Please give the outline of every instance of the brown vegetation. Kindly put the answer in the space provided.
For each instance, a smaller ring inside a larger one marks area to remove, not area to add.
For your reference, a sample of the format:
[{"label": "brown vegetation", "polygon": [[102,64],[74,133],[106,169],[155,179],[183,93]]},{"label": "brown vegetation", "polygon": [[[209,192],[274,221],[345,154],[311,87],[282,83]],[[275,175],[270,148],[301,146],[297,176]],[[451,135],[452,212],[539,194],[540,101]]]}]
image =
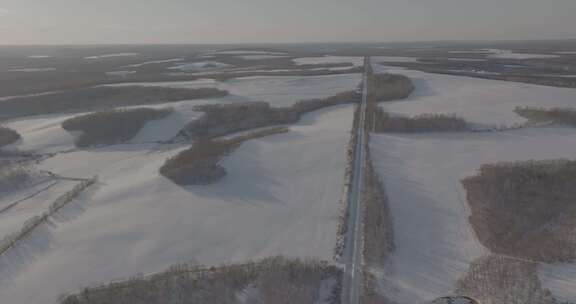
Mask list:
[{"label": "brown vegetation", "polygon": [[373,127],[375,132],[379,133],[392,132],[403,132],[407,133],[424,132],[454,132],[471,130],[468,124],[464,119],[452,114],[423,114],[411,117],[399,116],[392,115],[377,107],[374,112],[374,123]]},{"label": "brown vegetation", "polygon": [[36,170],[31,167],[27,165],[22,163],[18,163],[0,162],[0,198],[4,192],[5,193],[22,188],[31,183],[34,179],[40,175]]},{"label": "brown vegetation", "polygon": [[574,235],[576,228],[576,171],[576,161],[562,160],[548,160],[490,164],[482,166],[478,174],[462,181],[472,213],[470,221],[481,243],[495,253],[545,262],[570,262],[576,260],[576,239]]},{"label": "brown vegetation", "polygon": [[7,145],[17,142],[21,137],[19,133],[9,128],[0,125],[0,148]]},{"label": "brown vegetation", "polygon": [[234,104],[203,105],[196,107],[196,110],[206,113],[203,117],[188,124],[182,132],[186,137],[196,140],[205,140],[234,133],[251,129],[275,125],[293,123],[299,120],[299,114],[287,108],[272,108],[268,103],[262,102],[248,102],[250,103]]},{"label": "brown vegetation", "polygon": [[319,291],[328,280],[333,280],[331,303],[338,303],[337,289],[340,281],[341,271],[336,267],[323,262],[312,260],[291,260],[281,257],[273,257],[257,262],[250,262],[245,264],[229,265],[208,268],[199,266],[187,265],[177,265],[166,271],[145,277],[136,277],[123,282],[117,282],[97,287],[87,288],[77,294],[62,296],[61,304],[161,304],[169,302],[175,304],[200,303],[216,303],[221,304],[250,303],[285,304],[297,303],[306,304],[319,303]]},{"label": "brown vegetation", "polygon": [[363,252],[364,260],[367,265],[383,266],[387,258],[395,249],[393,225],[389,206],[383,183],[374,168],[369,154],[368,153],[363,194],[363,229],[364,241]]},{"label": "brown vegetation", "polygon": [[483,304],[552,304],[556,303],[553,298],[549,290],[543,288],[537,274],[537,264],[533,263],[515,260],[508,258],[495,255],[481,257],[472,263],[466,276],[460,279],[457,283],[457,294],[469,296],[477,300]]},{"label": "brown vegetation", "polygon": [[77,139],[75,143],[77,147],[86,147],[98,145],[110,145],[125,142],[133,138],[142,128],[149,121],[163,118],[170,114],[173,110],[170,108],[162,109],[140,108],[139,109],[121,110],[115,110],[100,112],[74,117],[63,122],[62,127],[68,131],[81,131],[82,133]]},{"label": "brown vegetation", "polygon": [[368,82],[368,89],[369,93],[368,98],[371,101],[380,102],[407,98],[414,90],[414,86],[410,78],[403,75],[391,74],[377,74],[369,73]]},{"label": "brown vegetation", "polygon": [[244,141],[270,135],[288,132],[288,128],[280,127],[276,127],[252,132],[229,139],[215,140],[203,140],[195,142],[191,148],[187,149],[168,159],[160,169],[160,173],[171,180],[175,183],[181,185],[206,185],[211,184],[223,178],[226,174],[226,170],[220,165],[220,161],[226,156],[237,148]]},{"label": "brown vegetation", "polygon": [[185,100],[218,97],[226,96],[228,92],[213,88],[185,89],[158,87],[144,87],[140,86],[128,87],[110,87],[103,86],[87,88],[77,89],[51,94],[17,98],[7,100],[0,102],[0,118],[9,118],[34,115],[99,110],[106,110],[118,107],[165,103]]},{"label": "brown vegetation", "polygon": [[527,119],[533,123],[551,123],[567,125],[572,126],[576,126],[576,109],[564,108],[555,108],[547,109],[539,107],[516,107],[515,112],[519,115]]},{"label": "brown vegetation", "polygon": [[297,122],[303,114],[323,108],[338,105],[349,103],[358,103],[361,97],[359,93],[355,91],[346,91],[330,97],[298,101],[291,108],[274,108],[265,102],[252,102],[237,104],[227,104],[205,105],[197,106],[196,110],[206,113],[203,117],[188,124],[180,134],[195,140],[203,140],[230,134],[251,129],[283,124],[289,124]]}]

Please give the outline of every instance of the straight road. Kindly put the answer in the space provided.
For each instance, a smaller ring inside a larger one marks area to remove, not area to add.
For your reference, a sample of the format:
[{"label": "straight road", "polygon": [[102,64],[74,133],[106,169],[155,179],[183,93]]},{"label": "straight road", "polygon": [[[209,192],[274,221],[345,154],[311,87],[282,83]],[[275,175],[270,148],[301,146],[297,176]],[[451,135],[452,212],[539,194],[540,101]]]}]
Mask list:
[{"label": "straight road", "polygon": [[370,58],[366,57],[364,61],[364,71],[362,95],[362,100],[360,106],[359,120],[357,129],[355,130],[357,138],[353,168],[352,183],[348,197],[348,217],[346,241],[344,253],[342,257],[342,261],[344,265],[344,271],[342,297],[342,304],[359,304],[362,284],[362,251],[363,245],[362,213],[362,209],[361,205],[366,161],[366,123],[368,88],[368,74],[370,63]]}]

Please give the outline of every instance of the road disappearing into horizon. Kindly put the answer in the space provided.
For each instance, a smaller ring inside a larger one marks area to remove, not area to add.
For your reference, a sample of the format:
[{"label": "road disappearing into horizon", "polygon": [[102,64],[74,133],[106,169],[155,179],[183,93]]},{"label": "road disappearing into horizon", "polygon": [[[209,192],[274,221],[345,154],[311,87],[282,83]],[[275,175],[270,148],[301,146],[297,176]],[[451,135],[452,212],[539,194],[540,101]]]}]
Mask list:
[{"label": "road disappearing into horizon", "polygon": [[344,271],[342,293],[342,304],[359,304],[362,287],[362,250],[363,246],[362,211],[362,206],[364,177],[366,165],[366,153],[365,149],[367,146],[366,140],[367,136],[366,120],[368,96],[368,79],[370,68],[370,58],[365,56],[364,63],[364,71],[362,91],[362,98],[358,118],[358,122],[355,126],[356,138],[353,166],[352,182],[348,196],[348,205],[347,230],[345,248],[342,258],[342,262],[344,265]]}]

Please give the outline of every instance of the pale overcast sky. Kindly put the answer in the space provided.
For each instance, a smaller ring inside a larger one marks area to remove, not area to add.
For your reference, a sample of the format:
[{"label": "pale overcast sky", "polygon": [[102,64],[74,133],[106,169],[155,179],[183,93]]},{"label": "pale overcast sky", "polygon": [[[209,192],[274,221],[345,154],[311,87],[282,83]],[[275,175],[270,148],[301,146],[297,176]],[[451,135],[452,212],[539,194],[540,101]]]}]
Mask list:
[{"label": "pale overcast sky", "polygon": [[0,44],[164,43],[318,42],[375,41],[468,40],[536,39],[555,39],[576,38],[576,0],[0,0]]}]

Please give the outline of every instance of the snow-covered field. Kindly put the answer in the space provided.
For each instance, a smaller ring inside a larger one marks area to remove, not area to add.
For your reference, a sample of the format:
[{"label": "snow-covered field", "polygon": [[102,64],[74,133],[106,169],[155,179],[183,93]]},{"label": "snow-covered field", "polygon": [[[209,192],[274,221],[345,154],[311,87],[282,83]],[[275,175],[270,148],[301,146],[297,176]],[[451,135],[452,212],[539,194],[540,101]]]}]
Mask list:
[{"label": "snow-covered field", "polygon": [[474,123],[494,125],[511,125],[515,123],[522,123],[526,120],[519,116],[513,111],[516,106],[567,107],[576,107],[576,90],[568,88],[558,88],[510,82],[427,73],[418,71],[390,68],[380,65],[374,65],[375,71],[381,73],[387,72],[404,74],[412,79],[416,87],[415,92],[406,100],[385,103],[385,107],[388,111],[401,114],[414,115],[426,113],[455,113]]},{"label": "snow-covered field", "polygon": [[353,106],[340,106],[304,115],[302,122],[291,127],[291,132],[246,142],[222,162],[229,173],[222,181],[210,186],[180,187],[159,175],[158,170],[166,158],[178,152],[183,146],[160,146],[152,144],[124,145],[60,154],[42,163],[40,167],[66,176],[100,176],[100,183],[79,200],[63,210],[63,219],[40,228],[18,249],[19,255],[0,257],[0,298],[2,302],[17,304],[51,304],[60,294],[83,286],[131,276],[137,273],[158,271],[178,262],[194,262],[212,264],[283,254],[289,256],[331,259],[337,235],[338,213],[346,160],[346,151],[353,114]]},{"label": "snow-covered field", "polygon": [[418,62],[418,58],[417,57],[413,57],[387,56],[374,56],[376,57],[371,57],[371,61],[374,63],[389,62]]},{"label": "snow-covered field", "polygon": [[10,72],[19,72],[26,73],[41,72],[45,72],[54,71],[57,69],[53,68],[13,68],[8,70]]},{"label": "snow-covered field", "polygon": [[[534,159],[576,158],[576,129],[559,127],[522,129],[503,132],[481,133],[444,133],[373,135],[371,145],[375,166],[384,180],[394,223],[396,249],[381,273],[381,292],[400,304],[421,303],[449,294],[454,291],[456,281],[467,272],[469,263],[488,252],[478,241],[468,221],[469,212],[466,200],[466,194],[460,183],[461,178],[473,175],[482,165],[502,161],[520,161]],[[378,72],[390,72],[404,74],[412,78],[416,86],[416,92],[407,100],[382,103],[382,107],[391,112],[413,115],[425,113],[456,113],[473,122],[489,124],[509,124],[525,121],[513,112],[514,106],[574,107],[576,98],[576,90],[452,76],[430,74],[416,71],[393,69],[375,65]],[[560,299],[576,300],[576,272],[574,266],[558,265],[541,265],[540,276],[545,286]]]},{"label": "snow-covered field", "polygon": [[231,66],[229,65],[224,63],[213,61],[202,61],[204,62],[185,63],[175,66],[169,68],[170,70],[174,70],[190,72],[207,71],[212,71],[224,68]]},{"label": "snow-covered field", "polygon": [[515,53],[511,51],[507,50],[497,50],[499,51],[495,52],[489,56],[488,55],[489,58],[502,59],[542,59],[553,58],[560,57],[556,55],[544,54],[537,54],[519,53]]},{"label": "snow-covered field", "polygon": [[307,57],[297,58],[293,60],[297,65],[325,64],[344,63],[351,63],[355,66],[363,66],[363,57],[335,56],[324,56],[322,57]]},{"label": "snow-covered field", "polygon": [[284,58],[287,56],[279,55],[238,55],[240,56],[235,56],[241,59],[248,60],[256,60],[271,59]]},{"label": "snow-covered field", "polygon": [[135,57],[141,55],[138,53],[115,53],[113,54],[107,54],[91,56],[86,57],[83,59],[90,59],[88,60],[98,59],[102,59],[118,57]]},{"label": "snow-covered field", "polygon": [[116,86],[131,86],[135,85],[148,86],[161,86],[179,88],[194,88],[211,87],[230,91],[231,96],[225,98],[211,99],[212,102],[230,102],[263,101],[268,102],[273,106],[279,107],[290,106],[295,102],[304,99],[327,97],[345,91],[356,89],[362,78],[362,74],[342,74],[340,75],[314,76],[259,76],[236,78],[221,82],[210,79],[204,79],[192,81],[172,82],[138,83],[132,83],[120,84]]},{"label": "snow-covered field", "polygon": [[[467,272],[469,263],[488,252],[478,242],[468,222],[469,213],[465,199],[466,194],[460,183],[461,179],[474,174],[481,165],[495,162],[537,159],[576,158],[576,129],[566,128],[540,128],[494,133],[429,134],[415,135],[373,135],[371,147],[375,165],[385,183],[394,222],[396,248],[384,270],[386,274],[382,282],[384,294],[401,304],[421,303],[453,292],[457,280]],[[568,284],[571,288],[561,290],[571,292],[572,300],[576,298],[576,272],[572,272],[571,276],[557,281],[546,280],[552,291],[558,290],[559,286]]]}]

